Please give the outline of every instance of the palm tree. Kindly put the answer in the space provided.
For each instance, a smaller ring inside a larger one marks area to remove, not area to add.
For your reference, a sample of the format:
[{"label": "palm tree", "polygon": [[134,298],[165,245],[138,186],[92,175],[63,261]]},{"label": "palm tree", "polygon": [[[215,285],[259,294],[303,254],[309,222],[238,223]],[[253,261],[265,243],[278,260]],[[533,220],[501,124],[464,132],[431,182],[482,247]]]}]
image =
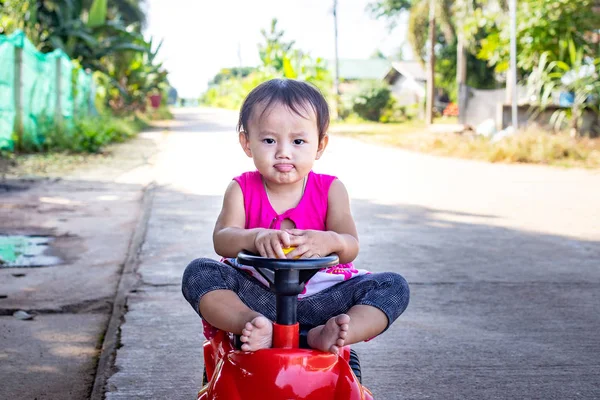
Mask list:
[{"label": "palm tree", "polygon": [[111,5],[108,10],[109,17],[113,17],[110,19],[116,19],[120,18],[124,25],[139,24],[140,29],[145,27],[147,21],[146,19],[146,15],[143,9],[144,0],[113,0],[109,2]]},{"label": "palm tree", "polygon": [[[409,12],[408,40],[418,60],[425,63],[427,33],[429,24],[428,20],[429,12],[429,0],[378,0],[368,5],[367,8],[375,18],[379,18],[383,17],[388,19],[390,26],[394,26],[395,21],[400,14],[407,11]],[[453,0],[434,0],[436,7],[435,13],[436,17],[436,24],[440,26],[441,35],[439,39],[448,44],[453,43],[456,39],[456,30],[453,21]]]},{"label": "palm tree", "polygon": [[[3,12],[7,10],[10,17],[22,20],[21,25],[16,27],[25,30],[28,36],[40,51],[45,52],[61,49],[71,58],[76,60],[85,68],[102,72],[102,81],[110,87],[119,89],[110,91],[113,98],[117,98],[121,109],[130,108],[143,108],[148,92],[161,88],[166,81],[166,72],[160,63],[155,62],[155,57],[160,45],[153,49],[152,41],[146,42],[141,33],[141,28],[145,22],[142,0],[46,0],[42,1],[26,0],[5,0]],[[19,12],[26,8],[26,13]]]},{"label": "palm tree", "polygon": [[[377,0],[367,6],[367,8],[375,18],[386,17],[393,27],[398,16],[404,12],[409,12],[408,39],[418,60],[425,63],[427,32],[428,28],[429,0]],[[497,6],[506,11],[508,10],[507,0],[434,0],[436,7],[435,13],[436,17],[436,24],[439,28],[438,43],[449,45],[453,44],[457,39],[457,34],[462,28],[462,19],[465,14],[477,8]]]}]

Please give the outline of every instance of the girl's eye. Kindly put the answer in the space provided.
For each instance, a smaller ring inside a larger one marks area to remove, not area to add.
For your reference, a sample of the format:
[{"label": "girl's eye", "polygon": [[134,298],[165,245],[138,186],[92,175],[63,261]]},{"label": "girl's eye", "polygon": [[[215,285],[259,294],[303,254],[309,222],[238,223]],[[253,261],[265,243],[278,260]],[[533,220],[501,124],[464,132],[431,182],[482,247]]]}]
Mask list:
[{"label": "girl's eye", "polygon": [[294,142],[295,145],[300,145],[305,143],[306,142],[302,139],[295,139]]},{"label": "girl's eye", "polygon": [[263,142],[267,144],[274,144],[275,142],[275,140],[270,138],[265,138],[267,139],[263,139]]}]

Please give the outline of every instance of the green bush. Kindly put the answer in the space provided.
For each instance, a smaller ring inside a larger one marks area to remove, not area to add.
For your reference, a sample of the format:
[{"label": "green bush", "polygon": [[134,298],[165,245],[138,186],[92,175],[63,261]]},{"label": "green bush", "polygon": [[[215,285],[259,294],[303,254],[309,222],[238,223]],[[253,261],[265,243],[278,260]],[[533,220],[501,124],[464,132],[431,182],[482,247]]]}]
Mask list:
[{"label": "green bush", "polygon": [[[171,120],[174,118],[170,108],[163,103],[159,108],[155,109],[149,109],[145,114],[141,114],[149,121]],[[138,117],[142,117],[139,114]]]},{"label": "green bush", "polygon": [[[110,143],[121,142],[135,135],[140,129],[142,124],[136,117],[118,118],[107,116],[96,116],[94,117],[86,117],[56,125],[47,125],[44,129],[44,141],[41,148],[35,150],[48,151],[65,151],[75,153],[97,153],[101,151],[102,147]],[[24,145],[24,150],[32,151]]]},{"label": "green bush", "polygon": [[354,95],[344,93],[338,96],[334,94],[332,96],[332,100],[329,101],[332,106],[337,99],[337,104],[338,108],[337,111],[339,119],[343,120],[347,120],[353,112],[354,99]]},{"label": "green bush", "polygon": [[200,103],[215,107],[238,110],[241,106],[244,99],[250,91],[261,83],[270,79],[281,77],[266,70],[259,70],[251,73],[243,78],[234,77],[220,81],[219,85],[209,88],[200,99]]},{"label": "green bush", "polygon": [[392,98],[390,89],[382,84],[373,83],[365,87],[358,92],[354,99],[352,109],[361,117],[367,120],[374,121],[379,121],[386,108],[387,108]]}]

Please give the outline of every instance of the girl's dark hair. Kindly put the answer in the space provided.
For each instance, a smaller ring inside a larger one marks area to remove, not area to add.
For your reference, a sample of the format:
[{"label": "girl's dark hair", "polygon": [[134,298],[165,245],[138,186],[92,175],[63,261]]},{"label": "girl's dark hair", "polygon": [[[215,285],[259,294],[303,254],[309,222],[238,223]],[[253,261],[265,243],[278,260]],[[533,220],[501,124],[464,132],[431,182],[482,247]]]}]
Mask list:
[{"label": "girl's dark hair", "polygon": [[323,138],[327,131],[329,124],[329,110],[327,102],[319,90],[311,84],[305,82],[289,79],[272,79],[262,83],[252,90],[245,99],[241,108],[237,128],[238,132],[244,131],[248,136],[248,122],[255,107],[259,104],[266,104],[259,118],[274,104],[280,104],[286,106],[295,113],[303,118],[307,118],[308,107],[312,107],[317,119],[317,126],[319,134],[319,141]]}]

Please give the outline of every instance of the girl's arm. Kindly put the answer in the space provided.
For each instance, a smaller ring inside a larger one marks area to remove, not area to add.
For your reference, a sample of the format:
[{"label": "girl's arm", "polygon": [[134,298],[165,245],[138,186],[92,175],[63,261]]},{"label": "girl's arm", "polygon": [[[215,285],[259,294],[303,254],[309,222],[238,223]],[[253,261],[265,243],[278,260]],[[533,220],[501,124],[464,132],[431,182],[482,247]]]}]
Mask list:
[{"label": "girl's arm", "polygon": [[226,190],[221,211],[216,223],[213,234],[213,240],[215,252],[223,257],[236,257],[241,250],[247,250],[252,252],[256,252],[255,244],[255,239],[258,229],[245,229],[245,215],[243,195],[240,186],[236,181],[232,181]]},{"label": "girl's arm", "polygon": [[215,252],[223,257],[230,258],[236,257],[240,251],[245,250],[259,254],[264,257],[277,258],[286,258],[282,248],[290,246],[290,242],[289,233],[278,230],[258,228],[252,229],[245,229],[245,215],[243,194],[239,185],[236,181],[232,181],[225,192],[222,209],[215,226],[213,234],[213,240]]},{"label": "girl's arm", "polygon": [[359,248],[358,237],[355,225],[350,209],[349,198],[345,187],[339,180],[335,180],[330,187],[328,198],[328,209],[326,221],[326,231],[312,230],[291,229],[286,231],[291,235],[290,240],[291,245],[297,248],[290,252],[285,256],[290,259],[298,257],[307,258],[327,256],[332,253],[336,253],[339,257],[340,263],[347,263],[351,262],[356,258]]},{"label": "girl's arm", "polygon": [[351,213],[348,193],[344,185],[340,180],[337,179],[332,182],[329,192],[328,201],[328,207],[326,223],[326,228],[331,235],[330,244],[332,253],[337,253],[341,263],[347,263],[351,262],[357,257],[359,250],[359,244],[357,231],[353,217]]}]

